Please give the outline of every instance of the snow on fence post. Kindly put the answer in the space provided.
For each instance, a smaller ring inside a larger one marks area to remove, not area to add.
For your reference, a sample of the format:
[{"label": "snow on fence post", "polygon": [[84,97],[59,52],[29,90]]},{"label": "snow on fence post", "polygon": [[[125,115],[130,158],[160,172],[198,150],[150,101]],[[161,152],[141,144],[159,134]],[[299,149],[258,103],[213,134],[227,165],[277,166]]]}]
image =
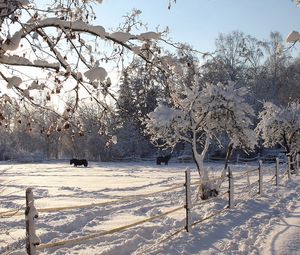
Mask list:
[{"label": "snow on fence post", "polygon": [[229,195],[229,208],[233,208],[234,204],[234,182],[232,172],[230,166],[228,166],[228,170],[229,186],[229,191],[228,189]]},{"label": "snow on fence post", "polygon": [[259,189],[258,194],[262,195],[260,194],[262,194],[263,182],[262,167],[262,160],[259,160],[259,166],[258,170],[259,174],[259,182],[258,180],[259,184]]},{"label": "snow on fence post", "polygon": [[186,207],[185,205],[186,211],[186,231],[189,232],[190,232],[191,228],[191,216],[190,214],[192,205],[191,202],[191,191],[190,187],[191,183],[191,176],[190,169],[187,169],[185,172],[185,178],[186,196]]},{"label": "snow on fence post", "polygon": [[26,246],[27,254],[32,255],[36,255],[36,246],[40,244],[40,240],[36,235],[35,230],[34,219],[38,217],[38,213],[34,205],[34,200],[33,195],[32,188],[27,188],[26,191],[26,205],[25,212],[26,232]]},{"label": "snow on fence post", "polygon": [[279,159],[277,156],[276,160],[276,164],[275,168],[276,168],[275,176],[276,180],[275,180],[276,182],[276,186],[280,185],[279,184]]}]

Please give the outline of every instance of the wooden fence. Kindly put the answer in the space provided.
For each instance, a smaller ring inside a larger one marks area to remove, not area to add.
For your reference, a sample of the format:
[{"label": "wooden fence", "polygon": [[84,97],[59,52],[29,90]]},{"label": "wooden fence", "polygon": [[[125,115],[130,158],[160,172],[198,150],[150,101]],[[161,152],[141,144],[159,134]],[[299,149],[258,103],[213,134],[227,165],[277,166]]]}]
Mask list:
[{"label": "wooden fence", "polygon": [[[226,210],[232,208],[236,205],[234,195],[234,179],[247,177],[248,184],[244,189],[248,189],[254,185],[258,185],[258,194],[263,194],[263,180],[262,161],[259,161],[258,167],[241,173],[235,176],[234,177],[230,166],[228,167],[227,176],[220,178],[210,179],[208,182],[215,183],[221,179],[228,182],[227,188],[215,198],[211,198],[207,200],[195,202],[193,203],[191,198],[192,196],[191,187],[200,185],[200,181],[192,183],[191,180],[191,174],[189,168],[185,172],[185,183],[172,186],[172,187],[159,191],[142,195],[129,196],[121,199],[99,203],[67,207],[47,208],[35,209],[33,191],[30,187],[26,191],[26,206],[25,210],[26,230],[26,249],[28,254],[35,255],[40,250],[67,245],[74,244],[125,230],[165,216],[183,209],[185,212],[186,222],[184,227],[177,230],[172,234],[158,243],[160,243],[169,239],[184,230],[190,232],[194,226],[213,217],[222,213]],[[35,232],[35,221],[38,217],[38,212],[43,213],[47,213],[84,208],[89,208],[114,204],[126,201],[132,201],[141,198],[159,195],[159,194],[184,188],[185,188],[185,199],[182,205],[164,212],[142,220],[106,231],[96,232],[92,234],[76,238],[42,244]],[[191,216],[193,207],[212,202],[214,199],[227,196],[228,204],[222,209],[206,217],[193,222]],[[291,178],[291,165],[294,165],[295,173],[297,176],[299,173],[299,169],[300,158],[298,154],[295,162],[288,162],[287,169],[282,175],[285,176],[289,179]],[[275,180],[275,185],[279,185],[279,160],[277,159],[275,164],[274,175],[268,182]],[[0,214],[0,217],[9,217],[14,215],[18,215],[22,212],[13,212],[15,213],[9,212]],[[257,173],[257,181],[250,183],[249,174]]]}]

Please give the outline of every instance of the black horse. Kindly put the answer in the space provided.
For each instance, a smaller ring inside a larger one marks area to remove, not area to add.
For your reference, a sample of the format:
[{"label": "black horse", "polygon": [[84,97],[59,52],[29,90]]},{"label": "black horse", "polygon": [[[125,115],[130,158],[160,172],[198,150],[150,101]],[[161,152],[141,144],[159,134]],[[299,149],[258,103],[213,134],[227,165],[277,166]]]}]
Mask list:
[{"label": "black horse", "polygon": [[79,165],[84,165],[86,168],[88,165],[88,161],[85,159],[76,159],[74,158],[70,160],[70,165],[74,164],[75,168],[76,167]]},{"label": "black horse", "polygon": [[170,161],[171,155],[168,155],[164,156],[160,156],[156,158],[156,163],[157,165],[161,165],[161,163],[165,163],[165,165],[169,165],[168,164],[169,159]]}]

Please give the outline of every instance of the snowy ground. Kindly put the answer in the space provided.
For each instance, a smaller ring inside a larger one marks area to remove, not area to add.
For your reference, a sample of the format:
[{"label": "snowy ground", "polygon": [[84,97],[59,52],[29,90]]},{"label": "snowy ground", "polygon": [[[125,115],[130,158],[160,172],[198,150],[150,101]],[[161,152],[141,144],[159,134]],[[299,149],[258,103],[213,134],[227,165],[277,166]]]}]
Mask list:
[{"label": "snowy ground", "polygon": [[[25,254],[24,246],[25,226],[24,216],[25,190],[29,186],[34,188],[35,205],[40,212],[36,224],[37,233],[43,244],[76,238],[107,231],[152,217],[184,205],[185,193],[183,186],[174,190],[147,196],[152,193],[180,185],[184,183],[184,170],[189,166],[192,170],[192,181],[197,181],[197,175],[193,164],[181,164],[172,162],[167,166],[156,166],[154,162],[128,163],[91,163],[88,168],[80,167],[74,168],[66,161],[31,164],[4,163],[0,164],[0,254]],[[257,172],[251,172],[249,178],[243,172],[257,168],[257,162],[246,165],[232,165],[233,173],[235,177],[235,208],[223,210],[228,204],[227,196],[222,196],[207,203],[192,207],[193,223],[216,213],[216,216],[193,226],[190,234],[183,230],[185,223],[185,210],[181,209],[175,212],[127,229],[89,240],[37,251],[41,254],[123,254],[265,254],[300,254],[300,178],[292,175],[292,180],[288,182],[286,176],[281,178],[279,187],[275,187],[273,178],[275,166],[271,164],[263,166],[264,180],[263,196],[257,195]],[[119,202],[86,208],[48,212],[43,212],[41,208],[57,208],[92,204],[119,200]],[[223,165],[219,164],[207,163],[212,176],[218,177]],[[193,185],[193,202],[200,203],[196,199],[196,187]],[[222,187],[221,193],[227,192],[227,180]],[[18,208],[23,208],[13,216],[5,217],[11,213],[15,213]],[[281,166],[281,175],[284,171],[284,166]]]}]

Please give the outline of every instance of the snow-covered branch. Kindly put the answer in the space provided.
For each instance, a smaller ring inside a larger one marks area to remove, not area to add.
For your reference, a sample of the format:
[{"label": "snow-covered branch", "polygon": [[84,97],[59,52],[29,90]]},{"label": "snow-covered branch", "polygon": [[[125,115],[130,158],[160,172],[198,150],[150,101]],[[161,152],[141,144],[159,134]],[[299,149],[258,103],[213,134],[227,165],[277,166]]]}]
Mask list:
[{"label": "snow-covered branch", "polygon": [[40,60],[36,60],[32,61],[27,58],[15,55],[3,55],[1,56],[0,57],[0,63],[2,64],[14,66],[27,66],[32,67],[49,69],[53,69],[56,71],[58,71],[60,67],[60,64],[58,63],[50,63],[47,61]]}]

